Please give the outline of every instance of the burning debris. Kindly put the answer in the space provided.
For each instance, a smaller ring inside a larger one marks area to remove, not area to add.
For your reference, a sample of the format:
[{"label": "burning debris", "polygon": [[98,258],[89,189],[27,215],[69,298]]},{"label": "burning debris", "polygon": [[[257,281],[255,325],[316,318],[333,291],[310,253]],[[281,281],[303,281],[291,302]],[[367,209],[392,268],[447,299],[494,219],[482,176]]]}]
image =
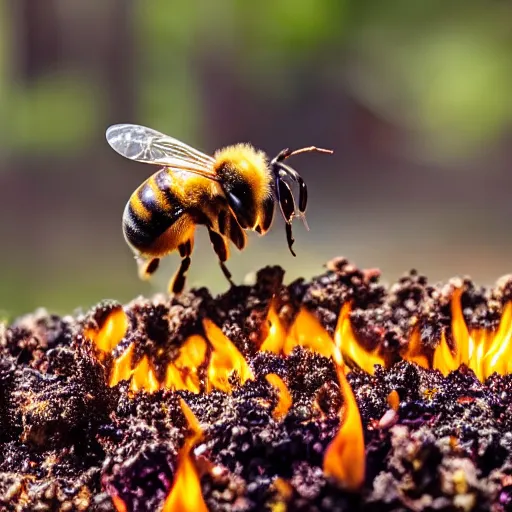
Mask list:
[{"label": "burning debris", "polygon": [[203,288],[175,298],[160,295],[150,300],[140,298],[125,306],[107,301],[79,318],[51,316],[41,311],[0,327],[0,510],[193,511],[314,510],[447,510],[509,510],[512,504],[512,278],[502,278],[493,290],[478,289],[468,280],[454,280],[446,286],[428,285],[426,278],[413,271],[388,290],[379,284],[378,270],[361,271],[340,258],[329,263],[325,273],[309,282],[299,280],[284,287],[282,269],[269,267],[259,272],[256,285],[235,287],[215,299]]}]

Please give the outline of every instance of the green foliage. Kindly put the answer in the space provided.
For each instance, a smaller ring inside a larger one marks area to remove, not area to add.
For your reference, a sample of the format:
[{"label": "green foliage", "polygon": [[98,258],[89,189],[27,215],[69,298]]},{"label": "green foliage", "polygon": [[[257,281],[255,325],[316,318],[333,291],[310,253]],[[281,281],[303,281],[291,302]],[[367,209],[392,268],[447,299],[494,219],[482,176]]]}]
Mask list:
[{"label": "green foliage", "polygon": [[84,78],[64,74],[47,76],[26,87],[12,87],[8,92],[8,99],[3,109],[5,114],[3,118],[5,137],[3,143],[8,145],[11,149],[20,152],[31,152],[38,155],[55,153],[64,154],[72,153],[86,144],[94,134],[98,124],[98,118],[101,111],[101,98],[98,91]]}]

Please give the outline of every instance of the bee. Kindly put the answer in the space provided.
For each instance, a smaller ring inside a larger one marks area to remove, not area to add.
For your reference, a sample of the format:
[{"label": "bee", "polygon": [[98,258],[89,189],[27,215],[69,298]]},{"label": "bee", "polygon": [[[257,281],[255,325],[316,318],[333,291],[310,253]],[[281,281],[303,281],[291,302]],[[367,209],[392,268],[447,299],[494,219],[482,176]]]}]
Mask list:
[{"label": "bee", "polygon": [[[210,240],[224,275],[233,286],[232,276],[225,264],[229,256],[229,241],[241,251],[246,245],[246,230],[251,230],[263,235],[271,228],[276,202],[285,221],[287,242],[290,252],[295,256],[293,249],[292,221],[296,216],[302,218],[306,227],[307,187],[300,175],[285,163],[288,158],[306,152],[332,153],[332,151],[311,146],[293,151],[286,149],[269,161],[265,153],[243,143],[220,149],[211,157],[173,138],[146,127],[132,124],[116,124],[106,130],[106,140],[114,150],[125,158],[162,167],[139,186],[126,205],[122,221],[124,237],[134,253],[141,279],[147,279],[157,270],[161,258],[174,251],[179,251],[181,263],[169,286],[169,291],[177,295],[183,291],[194,245],[194,234],[197,225],[206,225]],[[298,208],[291,187],[292,182],[298,186]]]}]

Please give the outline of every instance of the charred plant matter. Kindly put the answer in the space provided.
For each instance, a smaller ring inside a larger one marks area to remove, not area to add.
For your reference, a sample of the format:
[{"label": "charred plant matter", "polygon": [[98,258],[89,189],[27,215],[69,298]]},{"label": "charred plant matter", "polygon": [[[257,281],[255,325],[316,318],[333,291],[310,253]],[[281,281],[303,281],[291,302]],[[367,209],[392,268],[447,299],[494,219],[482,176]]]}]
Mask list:
[{"label": "charred plant matter", "polygon": [[139,298],[125,305],[105,300],[83,316],[58,317],[41,310],[0,327],[0,510],[75,511],[286,511],[399,511],[510,510],[512,503],[512,278],[501,278],[493,289],[479,289],[468,279],[455,279],[444,285],[430,285],[426,277],[412,271],[389,289],[380,284],[378,270],[360,270],[341,257],[330,262],[322,276],[283,285],[284,270],[274,266],[259,271],[255,286],[236,286],[217,298],[202,288],[176,297],[159,295],[149,299]]}]

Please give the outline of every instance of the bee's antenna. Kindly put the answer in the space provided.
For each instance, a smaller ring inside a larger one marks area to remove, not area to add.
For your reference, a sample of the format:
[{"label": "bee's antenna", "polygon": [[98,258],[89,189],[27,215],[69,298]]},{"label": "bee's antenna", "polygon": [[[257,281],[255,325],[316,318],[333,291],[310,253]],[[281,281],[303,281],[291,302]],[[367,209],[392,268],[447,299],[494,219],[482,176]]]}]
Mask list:
[{"label": "bee's antenna", "polygon": [[310,146],[310,147],[301,148],[293,151],[288,150],[284,150],[287,152],[283,155],[283,157],[281,161],[298,154],[309,152],[319,152],[323,153],[332,154],[334,153],[334,151],[329,149],[319,148],[314,146]]}]

